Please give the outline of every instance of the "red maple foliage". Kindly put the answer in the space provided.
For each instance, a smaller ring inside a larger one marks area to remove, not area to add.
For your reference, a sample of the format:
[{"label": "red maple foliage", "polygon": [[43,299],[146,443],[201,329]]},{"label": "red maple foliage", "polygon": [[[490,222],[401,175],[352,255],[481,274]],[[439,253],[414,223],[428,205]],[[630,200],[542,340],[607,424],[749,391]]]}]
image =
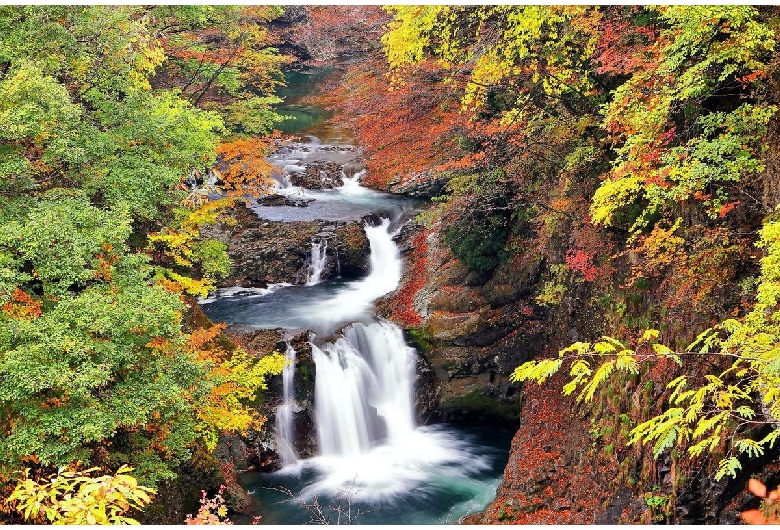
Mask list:
[{"label": "red maple foliage", "polygon": [[355,131],[365,149],[368,172],[366,184],[383,187],[429,168],[460,157],[463,154],[455,138],[466,129],[466,120],[453,87],[445,84],[445,71],[433,61],[417,64],[404,73],[405,83],[395,85],[382,73],[384,66],[378,58],[352,70],[346,77],[345,89],[350,95],[342,101],[340,120]]},{"label": "red maple foliage", "polygon": [[428,246],[426,240],[428,233],[422,230],[413,240],[410,273],[410,280],[401,286],[394,296],[391,319],[406,326],[412,327],[419,326],[424,320],[414,308],[414,298],[418,291],[424,287],[426,282],[426,274]]},{"label": "red maple foliage", "polygon": [[599,36],[596,48],[595,61],[598,65],[595,70],[598,74],[621,75],[632,74],[640,68],[647,59],[647,55],[658,35],[658,28],[654,25],[641,26],[630,20],[644,9],[640,6],[613,6],[604,8],[607,13],[599,25]]},{"label": "red maple foliage", "polygon": [[576,271],[582,273],[586,281],[594,281],[598,276],[599,269],[593,265],[593,257],[590,253],[577,249],[569,249],[566,253],[565,258],[566,262],[566,266],[568,270]]}]

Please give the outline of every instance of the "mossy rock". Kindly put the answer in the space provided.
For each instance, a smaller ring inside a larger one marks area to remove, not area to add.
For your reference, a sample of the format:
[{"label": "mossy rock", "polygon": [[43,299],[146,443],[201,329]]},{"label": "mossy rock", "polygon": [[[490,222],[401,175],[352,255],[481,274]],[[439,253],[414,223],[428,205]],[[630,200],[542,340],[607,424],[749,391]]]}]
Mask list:
[{"label": "mossy rock", "polygon": [[193,514],[197,513],[202,490],[206,490],[208,495],[212,496],[218,492],[220,486],[227,482],[217,458],[203,447],[199,445],[194,449],[191,459],[177,468],[177,479],[157,485],[158,492],[154,497],[152,503],[141,511],[129,514],[143,524],[183,524],[187,514]]},{"label": "mossy rock", "polygon": [[508,403],[494,397],[487,396],[478,389],[473,389],[466,394],[447,399],[442,402],[442,409],[445,414],[450,414],[454,416],[464,416],[468,419],[488,418],[506,422],[518,422],[520,409],[518,402]]},{"label": "mossy rock", "polygon": [[434,347],[432,336],[425,327],[417,327],[415,328],[410,328],[405,330],[405,337],[408,342],[421,353],[424,357],[428,358]]}]

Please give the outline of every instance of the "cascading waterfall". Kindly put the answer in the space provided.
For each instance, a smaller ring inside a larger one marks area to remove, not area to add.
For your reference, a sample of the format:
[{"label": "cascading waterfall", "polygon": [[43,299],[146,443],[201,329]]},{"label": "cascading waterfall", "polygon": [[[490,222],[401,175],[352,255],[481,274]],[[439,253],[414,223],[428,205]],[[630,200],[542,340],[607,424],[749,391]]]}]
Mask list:
[{"label": "cascading waterfall", "polygon": [[[316,364],[314,415],[319,455],[298,460],[292,446],[295,437],[309,436],[309,431],[296,433],[292,423],[297,413],[307,412],[307,404],[294,400],[292,364],[283,373],[284,400],[276,415],[277,448],[284,468],[276,474],[242,473],[239,478],[264,507],[260,508],[265,524],[304,524],[308,515],[298,505],[276,495],[281,485],[307,501],[317,494],[325,507],[348,495],[366,513],[359,522],[371,524],[434,524],[484,506],[495,493],[506,460],[507,446],[495,445],[495,428],[485,438],[464,428],[444,425],[414,427],[413,388],[416,353],[404,343],[402,331],[390,322],[375,318],[374,301],[398,288],[402,270],[399,249],[392,239],[389,219],[364,229],[370,244],[370,275],[357,281],[319,281],[315,287],[290,286],[261,293],[225,293],[202,303],[211,317],[253,329],[286,329],[292,334],[313,330],[312,359]],[[257,204],[251,207],[262,219],[287,222],[325,220],[332,222],[350,222],[372,213],[388,213],[395,218],[415,207],[414,201],[373,191],[359,184],[366,172],[358,155],[350,132],[320,127],[306,130],[299,141],[283,145],[267,159],[279,169],[276,194],[308,200],[306,208]],[[291,173],[301,173],[322,159],[342,165],[343,186],[337,189],[307,190],[292,185]],[[307,274],[307,283],[314,283],[314,264],[325,255],[324,242],[312,243],[312,268]],[[297,354],[289,348],[286,357],[293,360]],[[338,246],[331,240],[331,252]]]},{"label": "cascading waterfall", "polygon": [[406,345],[401,330],[390,322],[382,321],[368,324],[356,323],[344,329],[342,338],[321,348],[312,345],[313,357],[317,367],[317,376],[315,384],[315,405],[319,445],[322,455],[350,456],[365,453],[380,442],[396,440],[408,435],[414,430],[413,417],[412,388],[414,373],[414,350]]},{"label": "cascading waterfall", "polygon": [[327,249],[327,239],[323,238],[318,241],[312,241],[308,279],[307,277],[306,285],[309,286],[319,284],[321,275],[327,263],[327,257],[326,253]]},{"label": "cascading waterfall", "polygon": [[340,189],[341,192],[345,194],[360,194],[365,193],[366,188],[360,185],[361,178],[366,175],[366,169],[355,172],[350,178],[342,171],[342,177],[343,185]]},{"label": "cascading waterfall", "polygon": [[295,370],[296,350],[288,343],[285,358],[288,363],[283,370],[282,376],[283,380],[283,403],[276,409],[276,428],[278,453],[284,466],[296,463],[298,460],[294,450],[294,433],[293,416],[295,405],[294,386],[293,386]]}]

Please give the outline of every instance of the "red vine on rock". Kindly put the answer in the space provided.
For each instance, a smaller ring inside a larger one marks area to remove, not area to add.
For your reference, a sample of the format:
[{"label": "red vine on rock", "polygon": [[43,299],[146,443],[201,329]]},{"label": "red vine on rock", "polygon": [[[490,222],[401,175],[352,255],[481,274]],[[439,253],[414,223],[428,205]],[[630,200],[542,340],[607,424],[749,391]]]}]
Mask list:
[{"label": "red vine on rock", "polygon": [[409,276],[410,280],[401,286],[395,297],[394,304],[394,309],[391,315],[393,320],[407,326],[413,327],[418,326],[422,323],[423,319],[414,308],[414,300],[415,296],[424,286],[426,282],[425,278],[425,274],[428,258],[427,259],[428,247],[425,241],[427,234],[424,230],[413,239],[412,263]]}]

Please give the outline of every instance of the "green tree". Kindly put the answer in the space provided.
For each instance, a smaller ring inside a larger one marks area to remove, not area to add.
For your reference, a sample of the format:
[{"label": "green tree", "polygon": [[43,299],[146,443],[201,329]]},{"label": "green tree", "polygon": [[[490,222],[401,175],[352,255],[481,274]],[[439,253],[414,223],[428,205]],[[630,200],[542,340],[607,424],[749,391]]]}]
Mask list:
[{"label": "green tree", "polygon": [[[169,26],[173,11],[204,32],[234,32],[239,17],[233,8],[116,6],[1,6],[0,13],[0,426],[5,434],[0,441],[0,474],[5,477],[33,462],[44,468],[82,461],[109,471],[130,462],[146,486],[174,477],[174,468],[189,458],[194,444],[212,443],[220,429],[243,430],[254,420],[246,409],[269,375],[284,366],[278,355],[259,361],[241,352],[221,352],[193,346],[192,333],[185,333],[183,285],[202,295],[229,266],[225,246],[201,237],[197,228],[216,219],[218,204],[194,203],[188,191],[190,175],[209,172],[217,161],[217,149],[229,133],[221,113],[197,107],[180,86],[160,87],[155,79],[166,62],[166,42],[178,26]],[[243,56],[245,70],[274,72],[281,59],[262,41],[264,52]],[[258,34],[264,32],[268,17],[244,21]],[[212,12],[235,13],[228,18],[212,17]]]}]

